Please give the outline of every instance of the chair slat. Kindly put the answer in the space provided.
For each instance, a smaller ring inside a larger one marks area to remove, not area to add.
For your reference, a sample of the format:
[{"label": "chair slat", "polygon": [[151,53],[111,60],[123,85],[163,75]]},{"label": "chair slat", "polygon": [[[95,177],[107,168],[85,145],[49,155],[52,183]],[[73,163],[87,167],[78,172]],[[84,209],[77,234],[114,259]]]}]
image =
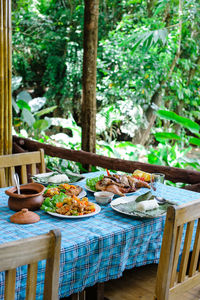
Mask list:
[{"label": "chair slat", "polygon": [[59,275],[60,257],[61,235],[60,230],[56,229],[57,230],[52,230],[47,234],[37,236],[30,238],[18,240],[13,242],[5,243],[0,245],[0,271],[6,271],[5,282],[5,300],[15,300],[15,289],[16,271],[16,267],[22,266],[28,264],[27,287],[26,300],[30,300],[35,299],[37,282],[37,262],[45,259],[47,263],[46,264],[44,295],[44,300],[54,300],[58,299]]},{"label": "chair slat", "polygon": [[13,185],[14,185],[13,176],[15,172],[15,167],[21,168],[21,184],[25,184],[28,182],[28,178],[27,174],[30,170],[31,175],[35,175],[37,172],[37,165],[40,173],[44,173],[46,170],[44,156],[44,151],[42,148],[40,151],[28,152],[24,153],[7,155],[3,155],[1,156],[0,165],[0,187],[7,187]]},{"label": "chair slat", "polygon": [[9,186],[14,186],[15,184],[14,180],[15,168],[14,167],[10,167],[9,170]]},{"label": "chair slat", "polygon": [[[54,230],[54,241],[51,245],[52,255],[46,262],[45,281],[44,291],[44,295],[43,299],[46,300],[55,300],[58,294],[59,284],[58,273],[59,275],[59,268],[60,252],[61,242],[60,233]],[[51,233],[52,236],[52,230],[50,233]]]},{"label": "chair slat", "polygon": [[6,182],[5,173],[5,169],[1,168],[0,169],[0,187],[6,187]]},{"label": "chair slat", "polygon": [[31,175],[35,175],[36,173],[36,164],[34,163],[32,164],[31,165]]},{"label": "chair slat", "polygon": [[[189,270],[189,275],[190,277],[194,275],[197,269],[198,260],[200,251],[200,219],[198,219],[198,222],[196,232],[194,244],[192,254]],[[200,267],[199,270],[200,272]]]},{"label": "chair slat", "polygon": [[36,295],[36,291],[37,277],[38,264],[37,262],[35,263],[29,264],[28,267],[27,281],[26,294],[26,300],[35,300]]},{"label": "chair slat", "polygon": [[175,282],[176,282],[177,272],[177,268],[179,257],[181,243],[182,239],[183,229],[183,225],[179,226],[178,227],[176,233],[176,237],[175,250],[173,264],[171,279],[170,284],[170,288],[173,287]]},{"label": "chair slat", "polygon": [[190,221],[192,222],[188,222],[186,232],[184,244],[184,246],[181,259],[180,269],[178,277],[178,282],[180,282],[184,281],[188,264],[188,261],[191,244],[193,231],[194,225],[194,221]]},{"label": "chair slat", "polygon": [[45,173],[46,169],[44,157],[44,150],[42,149],[40,149],[40,162],[41,160],[40,165],[40,173]]},{"label": "chair slat", "polygon": [[15,289],[16,273],[16,269],[12,269],[10,270],[5,272],[5,284],[4,299],[7,300],[15,300]]},{"label": "chair slat", "polygon": [[22,165],[21,170],[21,183],[23,184],[27,183],[28,179],[27,181],[27,169],[26,165]]}]

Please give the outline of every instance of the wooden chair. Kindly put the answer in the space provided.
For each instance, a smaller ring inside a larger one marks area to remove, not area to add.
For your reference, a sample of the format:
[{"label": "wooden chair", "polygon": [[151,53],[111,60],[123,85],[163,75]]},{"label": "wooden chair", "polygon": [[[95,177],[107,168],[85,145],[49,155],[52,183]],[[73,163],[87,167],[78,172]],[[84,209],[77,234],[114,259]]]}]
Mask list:
[{"label": "wooden chair", "polygon": [[44,284],[44,289],[43,300],[54,300],[58,299],[59,275],[60,256],[61,236],[60,230],[51,230],[49,233],[29,238],[7,243],[0,245],[0,272],[5,271],[5,281],[4,300],[15,300],[15,286],[16,268],[23,265],[28,265],[26,291],[26,299],[30,300],[35,299],[36,295],[37,273],[37,262],[46,259],[45,281]]},{"label": "wooden chair", "polygon": [[[200,284],[200,267],[198,262],[200,251],[200,201],[196,200],[178,207],[169,207],[167,213],[160,258],[158,268],[156,281],[155,298],[157,300],[173,300],[178,299],[179,296],[190,289]],[[192,237],[195,233],[195,240],[192,248]],[[181,244],[184,243],[182,253],[181,250]],[[184,235],[184,227],[186,231]]]},{"label": "wooden chair", "polygon": [[15,172],[15,168],[20,168],[20,184],[24,184],[28,182],[28,178],[27,169],[29,166],[30,173],[29,175],[31,176],[36,174],[36,163],[39,167],[39,173],[44,173],[46,170],[44,158],[44,150],[40,148],[40,151],[28,152],[23,153],[6,155],[0,156],[0,187],[5,187],[13,185],[15,185],[13,176]]},{"label": "wooden chair", "polygon": [[[196,200],[183,205],[175,207],[172,206],[168,208],[165,225],[159,263],[157,269],[156,265],[149,265],[125,271],[123,277],[109,282],[105,284],[105,296],[112,300],[126,299],[135,300],[141,299],[146,300],[152,299],[157,300],[178,300],[182,295],[182,299],[190,299],[194,300],[199,299],[199,296],[195,297],[199,291],[198,286],[200,286],[200,267],[199,263],[200,247],[200,200]],[[192,245],[192,236],[195,236],[194,245]],[[198,291],[192,288],[197,287]]]}]

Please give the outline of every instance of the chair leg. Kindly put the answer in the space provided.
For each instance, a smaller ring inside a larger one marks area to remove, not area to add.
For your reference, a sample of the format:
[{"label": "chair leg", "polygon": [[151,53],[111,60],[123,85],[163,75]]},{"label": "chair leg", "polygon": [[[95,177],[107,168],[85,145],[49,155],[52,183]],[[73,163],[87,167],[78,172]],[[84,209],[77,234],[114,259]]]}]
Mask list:
[{"label": "chair leg", "polygon": [[97,283],[97,284],[91,287],[87,288],[86,289],[86,299],[84,300],[104,300],[104,283]]}]

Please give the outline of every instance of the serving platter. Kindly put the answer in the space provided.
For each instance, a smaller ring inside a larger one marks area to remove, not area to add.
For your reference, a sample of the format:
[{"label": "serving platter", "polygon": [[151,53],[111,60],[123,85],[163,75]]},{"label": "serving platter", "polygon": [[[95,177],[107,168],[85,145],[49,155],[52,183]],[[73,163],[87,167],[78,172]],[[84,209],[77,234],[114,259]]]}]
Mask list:
[{"label": "serving platter", "polygon": [[82,189],[83,190],[79,193],[78,197],[81,198],[85,197],[87,195],[86,191]]},{"label": "serving platter", "polygon": [[63,218],[68,219],[73,219],[84,218],[91,217],[99,213],[100,213],[101,209],[101,208],[98,204],[94,203],[95,207],[95,212],[93,212],[88,214],[77,216],[72,216],[62,215],[57,213],[49,212],[47,210],[47,213],[55,217]]},{"label": "serving platter", "polygon": [[[86,196],[87,196],[87,192],[81,187],[79,186],[81,189],[80,193],[77,195],[77,197],[82,198]],[[49,188],[53,188],[53,186],[49,186]],[[45,189],[48,190],[48,188]],[[77,184],[76,186],[78,186]],[[67,195],[67,194],[66,193],[66,195]],[[48,197],[48,196],[47,195],[47,197]]]},{"label": "serving platter", "polygon": [[[83,187],[88,191],[93,193],[98,192],[101,190],[94,190],[89,187],[86,185]],[[131,192],[127,193],[124,195],[128,195],[126,196],[134,194],[136,192]],[[120,197],[118,194],[114,194],[114,197],[118,197],[122,198],[124,197]],[[140,189],[137,189],[138,192]]]},{"label": "serving platter", "polygon": [[162,216],[166,214],[167,210],[168,207],[172,205],[172,203],[165,202],[167,203],[161,205],[160,204],[158,208],[147,211],[144,211],[144,212],[136,210],[136,207],[137,203],[135,200],[139,197],[137,196],[133,196],[125,197],[127,196],[123,197],[120,197],[112,201],[110,204],[113,210],[115,210],[115,211],[125,215],[137,218],[148,218],[148,219],[161,217]]},{"label": "serving platter", "polygon": [[83,187],[88,191],[94,193],[98,191],[96,190],[94,190],[90,188],[86,185]]},{"label": "serving platter", "polygon": [[[36,174],[37,175],[32,176],[33,181],[37,183],[39,183],[45,186],[52,185],[58,185],[64,183],[66,183],[71,184],[79,181],[84,179],[85,177],[79,174],[71,172],[72,171],[67,171],[64,173],[52,172]],[[49,182],[50,177],[54,176],[55,175],[63,175],[61,174],[67,175],[69,179],[68,181],[62,181],[54,183],[53,182]]]}]

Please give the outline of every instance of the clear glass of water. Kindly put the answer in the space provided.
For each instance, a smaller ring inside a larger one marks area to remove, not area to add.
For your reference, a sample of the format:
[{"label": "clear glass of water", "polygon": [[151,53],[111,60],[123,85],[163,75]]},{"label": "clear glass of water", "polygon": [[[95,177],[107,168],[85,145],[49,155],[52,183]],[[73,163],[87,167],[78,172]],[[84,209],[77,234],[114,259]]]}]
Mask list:
[{"label": "clear glass of water", "polygon": [[165,174],[161,173],[152,173],[151,176],[151,183],[150,181],[151,192],[152,194],[158,197],[162,197],[163,184],[162,186],[163,183],[164,185]]}]

